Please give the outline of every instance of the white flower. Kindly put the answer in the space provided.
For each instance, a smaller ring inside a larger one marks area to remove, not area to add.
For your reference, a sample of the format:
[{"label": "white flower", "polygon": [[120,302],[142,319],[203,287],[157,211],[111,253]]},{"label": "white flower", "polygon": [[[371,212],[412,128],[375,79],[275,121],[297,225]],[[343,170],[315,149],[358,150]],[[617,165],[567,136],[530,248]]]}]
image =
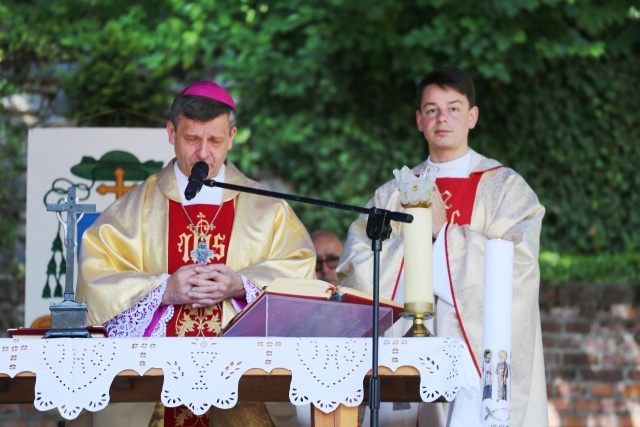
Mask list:
[{"label": "white flower", "polygon": [[423,174],[418,176],[410,169],[406,165],[400,170],[395,169],[393,172],[397,180],[401,197],[401,204],[406,207],[423,206],[427,207],[431,205],[430,201],[431,195],[435,187],[435,181],[438,168],[434,166],[428,166]]}]

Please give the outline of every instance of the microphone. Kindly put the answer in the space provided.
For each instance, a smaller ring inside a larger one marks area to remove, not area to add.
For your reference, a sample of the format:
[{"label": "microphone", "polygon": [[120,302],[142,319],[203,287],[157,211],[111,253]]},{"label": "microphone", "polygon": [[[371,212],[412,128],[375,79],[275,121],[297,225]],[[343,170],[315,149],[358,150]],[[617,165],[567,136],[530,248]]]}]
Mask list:
[{"label": "microphone", "polygon": [[184,194],[186,200],[192,200],[201,189],[210,169],[205,161],[199,161],[192,168]]}]

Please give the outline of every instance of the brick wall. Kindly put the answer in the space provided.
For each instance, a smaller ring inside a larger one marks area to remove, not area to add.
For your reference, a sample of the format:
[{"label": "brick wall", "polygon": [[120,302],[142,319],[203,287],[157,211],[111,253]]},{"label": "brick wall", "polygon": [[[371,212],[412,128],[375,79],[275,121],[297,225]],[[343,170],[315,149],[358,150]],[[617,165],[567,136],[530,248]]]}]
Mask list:
[{"label": "brick wall", "polygon": [[0,426],[5,427],[64,427],[63,419],[56,410],[44,412],[39,411],[31,404],[0,404]]},{"label": "brick wall", "polygon": [[[564,284],[559,286],[545,285],[541,287],[540,300],[549,404],[550,427],[640,427],[640,285],[610,285]],[[0,405],[0,427],[57,427],[59,418],[54,410],[41,414],[30,405]]]},{"label": "brick wall", "polygon": [[543,285],[541,289],[540,303],[546,367],[550,425],[554,427],[592,426],[609,427],[640,427],[640,323],[638,318],[640,310],[640,285],[612,285],[564,284],[559,286]]}]

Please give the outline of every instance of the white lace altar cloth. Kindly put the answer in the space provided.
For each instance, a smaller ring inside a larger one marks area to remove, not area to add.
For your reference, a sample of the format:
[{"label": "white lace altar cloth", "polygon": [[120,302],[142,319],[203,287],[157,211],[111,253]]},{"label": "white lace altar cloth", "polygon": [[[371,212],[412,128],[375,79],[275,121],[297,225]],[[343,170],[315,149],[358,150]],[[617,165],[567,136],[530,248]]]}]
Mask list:
[{"label": "white lace altar cloth", "polygon": [[[168,408],[185,404],[197,415],[204,414],[212,405],[223,409],[232,407],[237,403],[239,378],[248,370],[256,367],[270,373],[274,368],[284,368],[291,371],[292,378],[289,395],[291,402],[297,405],[310,403],[327,414],[341,405],[356,406],[363,402],[363,379],[372,366],[371,338],[228,338],[202,338],[34,339],[0,339],[0,373],[13,377],[22,371],[36,373],[34,406],[40,410],[58,409],[65,419],[75,419],[83,409],[96,412],[109,404],[109,388],[116,375],[123,370],[131,369],[142,375],[151,368],[161,368],[165,375],[160,399]],[[461,387],[479,390],[479,380],[465,344],[461,340],[445,338],[379,338],[379,364],[394,371],[400,366],[414,366],[420,373],[420,393],[423,400],[428,403],[442,396],[451,401]]]}]

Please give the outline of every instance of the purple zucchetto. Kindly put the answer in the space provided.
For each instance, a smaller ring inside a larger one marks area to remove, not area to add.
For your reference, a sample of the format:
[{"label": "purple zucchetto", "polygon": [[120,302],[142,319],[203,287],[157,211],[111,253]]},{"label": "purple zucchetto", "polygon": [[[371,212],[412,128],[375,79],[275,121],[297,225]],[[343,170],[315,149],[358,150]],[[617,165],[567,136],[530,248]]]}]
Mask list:
[{"label": "purple zucchetto", "polygon": [[182,91],[179,95],[191,95],[200,96],[212,99],[227,105],[236,110],[235,102],[229,93],[221,86],[211,81],[200,81],[190,85]]}]

